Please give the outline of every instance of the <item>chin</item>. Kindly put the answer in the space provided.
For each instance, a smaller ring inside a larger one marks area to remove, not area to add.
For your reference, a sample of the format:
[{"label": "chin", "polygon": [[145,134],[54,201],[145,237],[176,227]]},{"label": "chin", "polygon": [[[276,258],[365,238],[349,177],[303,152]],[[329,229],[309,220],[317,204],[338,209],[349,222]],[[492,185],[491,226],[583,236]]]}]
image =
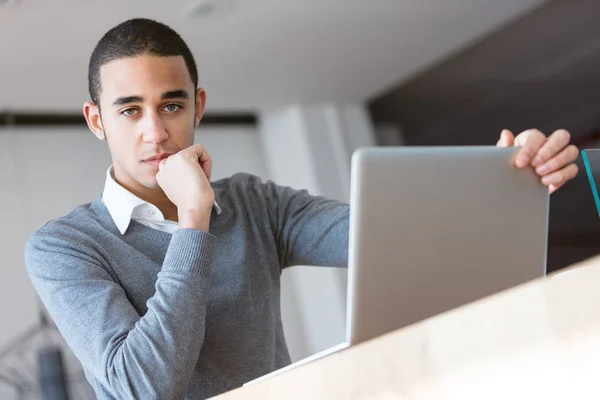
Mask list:
[{"label": "chin", "polygon": [[162,190],[162,189],[156,180],[149,182],[149,184],[147,186],[148,188],[158,190]]},{"label": "chin", "polygon": [[146,176],[139,180],[139,184],[140,183],[147,188],[152,189],[161,189],[161,188],[156,179],[156,175],[152,175],[154,176]]}]

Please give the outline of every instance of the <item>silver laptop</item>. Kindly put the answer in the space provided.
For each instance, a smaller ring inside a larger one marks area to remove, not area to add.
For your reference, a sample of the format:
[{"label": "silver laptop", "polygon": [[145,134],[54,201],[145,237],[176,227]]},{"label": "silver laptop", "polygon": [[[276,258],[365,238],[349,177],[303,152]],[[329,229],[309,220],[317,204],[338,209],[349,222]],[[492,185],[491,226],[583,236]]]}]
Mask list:
[{"label": "silver laptop", "polygon": [[346,341],[337,346],[247,383],[252,384],[333,353],[498,292],[545,275],[548,231],[549,193],[532,169],[516,169],[512,163],[518,148],[476,147],[377,147],[359,149],[352,156],[348,297]]}]

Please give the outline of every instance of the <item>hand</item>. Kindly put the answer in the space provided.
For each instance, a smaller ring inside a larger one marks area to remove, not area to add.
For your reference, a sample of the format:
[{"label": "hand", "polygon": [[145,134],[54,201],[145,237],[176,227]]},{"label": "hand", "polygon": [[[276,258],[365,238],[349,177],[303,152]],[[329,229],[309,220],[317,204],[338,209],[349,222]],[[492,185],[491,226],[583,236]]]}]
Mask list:
[{"label": "hand", "polygon": [[538,130],[532,129],[521,133],[515,138],[513,134],[508,130],[503,130],[496,146],[505,147],[514,146],[523,147],[518,152],[515,158],[515,166],[518,168],[523,168],[529,165],[535,168],[536,173],[540,176],[543,184],[549,187],[550,194],[552,193],[576,176],[578,172],[578,166],[574,163],[580,153],[576,146],[569,144],[570,140],[570,133],[565,130],[558,130],[548,137]]},{"label": "hand", "polygon": [[210,178],[212,163],[210,156],[202,145],[194,145],[172,155],[160,163],[156,178],[159,185],[171,201],[178,207],[179,229],[187,228],[200,229],[207,232],[214,203],[214,192],[210,184]]}]

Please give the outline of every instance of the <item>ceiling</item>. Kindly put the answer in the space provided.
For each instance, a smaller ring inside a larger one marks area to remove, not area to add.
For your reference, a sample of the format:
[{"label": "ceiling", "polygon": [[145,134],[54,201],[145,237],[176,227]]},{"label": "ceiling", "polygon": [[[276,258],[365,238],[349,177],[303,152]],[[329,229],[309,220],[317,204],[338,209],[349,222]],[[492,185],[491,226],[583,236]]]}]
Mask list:
[{"label": "ceiling", "polygon": [[[495,144],[502,129],[507,128],[517,132],[531,128],[537,128],[548,134],[559,128],[569,129],[573,137],[573,142],[581,148],[600,148],[600,4],[599,0],[553,0],[440,63],[419,74],[409,81],[387,91],[370,102],[370,109],[376,124],[393,124],[401,128],[404,143],[408,145],[476,145]],[[600,253],[600,223],[582,160],[577,161],[581,171],[576,179],[551,197],[549,251],[549,269],[557,269]],[[596,156],[596,172],[600,184],[600,157]]]},{"label": "ceiling", "polygon": [[212,18],[192,17],[184,13],[191,1],[130,1],[104,0],[100,2],[85,0],[16,0],[12,6],[0,8],[0,110],[58,112],[75,112],[87,98],[86,87],[87,62],[94,45],[106,30],[128,18],[141,16],[158,19],[174,27],[186,40],[197,58],[202,84],[207,90],[209,111],[242,112],[263,110],[288,104],[330,101],[348,102],[370,99],[393,85],[408,79],[421,70],[445,58],[474,41],[540,5],[544,0],[302,0],[291,1],[271,0],[237,0],[229,14]]}]

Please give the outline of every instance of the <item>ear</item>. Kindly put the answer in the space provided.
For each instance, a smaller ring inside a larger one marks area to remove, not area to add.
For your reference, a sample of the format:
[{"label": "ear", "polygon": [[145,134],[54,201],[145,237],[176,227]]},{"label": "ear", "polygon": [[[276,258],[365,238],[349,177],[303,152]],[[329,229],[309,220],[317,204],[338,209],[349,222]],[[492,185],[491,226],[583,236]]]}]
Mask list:
[{"label": "ear", "polygon": [[83,111],[87,124],[90,129],[99,140],[106,140],[106,138],[102,124],[102,122],[99,107],[95,104],[91,102],[86,102],[83,106]]},{"label": "ear", "polygon": [[196,98],[195,105],[195,122],[194,127],[198,127],[204,113],[206,102],[206,93],[204,89],[199,87],[196,91],[195,98]]}]

